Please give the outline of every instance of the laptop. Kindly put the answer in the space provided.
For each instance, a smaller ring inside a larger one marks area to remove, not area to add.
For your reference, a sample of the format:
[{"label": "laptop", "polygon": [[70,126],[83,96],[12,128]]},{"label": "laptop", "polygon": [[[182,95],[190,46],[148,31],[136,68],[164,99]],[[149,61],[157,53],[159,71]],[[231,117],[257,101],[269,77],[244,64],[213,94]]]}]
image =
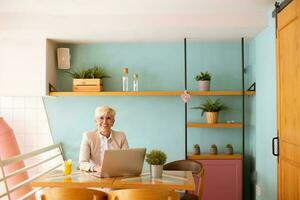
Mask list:
[{"label": "laptop", "polygon": [[102,168],[102,169],[101,173],[96,174],[92,174],[100,177],[104,178],[108,177],[127,176],[135,176],[140,175],[143,169],[144,160],[146,151],[146,148],[132,148],[134,149],[112,150],[106,150],[104,153]]}]

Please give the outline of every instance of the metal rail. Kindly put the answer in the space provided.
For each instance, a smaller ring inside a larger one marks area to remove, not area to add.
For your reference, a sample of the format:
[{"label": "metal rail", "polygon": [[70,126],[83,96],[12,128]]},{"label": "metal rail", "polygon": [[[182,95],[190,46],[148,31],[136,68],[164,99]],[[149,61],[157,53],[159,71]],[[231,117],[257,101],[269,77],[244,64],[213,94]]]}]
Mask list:
[{"label": "metal rail", "polygon": [[[4,176],[0,178],[0,183],[4,182],[5,187],[6,191],[0,193],[0,199],[4,197],[5,197],[10,200],[11,200],[10,194],[26,185],[30,184],[32,181],[49,172],[57,168],[62,165],[63,157],[63,155],[61,149],[62,149],[60,144],[54,144],[28,153],[12,157],[8,159],[4,160],[0,160],[0,168],[3,175]],[[49,168],[17,184],[12,187],[8,187],[7,179],[8,179],[21,173],[27,172],[28,170],[42,165],[51,161],[53,161],[61,156],[61,158],[60,162],[59,160]],[[48,156],[48,158],[37,161],[34,163],[8,174],[5,174],[5,172],[4,167],[8,165],[22,161],[23,161],[30,158],[42,156],[45,153],[49,153],[53,151],[53,150],[57,150],[57,152],[53,152],[54,155]],[[23,200],[28,198],[33,195],[38,191],[42,189],[43,188],[35,188],[22,196],[22,197],[18,198],[18,200]]]}]

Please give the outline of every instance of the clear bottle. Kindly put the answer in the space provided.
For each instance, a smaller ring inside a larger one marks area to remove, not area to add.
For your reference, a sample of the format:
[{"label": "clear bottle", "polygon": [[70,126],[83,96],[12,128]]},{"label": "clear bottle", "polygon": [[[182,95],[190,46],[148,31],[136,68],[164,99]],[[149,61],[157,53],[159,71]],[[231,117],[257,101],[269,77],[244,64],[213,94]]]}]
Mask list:
[{"label": "clear bottle", "polygon": [[138,74],[134,74],[133,77],[133,91],[138,91]]},{"label": "clear bottle", "polygon": [[122,84],[122,90],[124,91],[128,91],[128,68],[123,68]]}]

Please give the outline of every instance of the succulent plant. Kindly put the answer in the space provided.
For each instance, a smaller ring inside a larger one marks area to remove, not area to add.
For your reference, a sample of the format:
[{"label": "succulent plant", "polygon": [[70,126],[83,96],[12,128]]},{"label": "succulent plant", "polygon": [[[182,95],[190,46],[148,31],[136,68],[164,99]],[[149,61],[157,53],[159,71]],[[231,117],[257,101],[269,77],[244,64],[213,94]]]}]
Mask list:
[{"label": "succulent plant", "polygon": [[207,72],[200,72],[200,73],[196,75],[195,80],[198,81],[210,81],[211,79],[211,75]]},{"label": "succulent plant", "polygon": [[208,97],[206,101],[206,102],[201,105],[197,107],[192,107],[192,109],[201,109],[202,111],[201,115],[204,116],[202,115],[206,112],[218,112],[223,110],[227,110],[229,108],[223,104],[220,100],[221,99],[213,100]]},{"label": "succulent plant", "polygon": [[79,79],[93,79],[100,78],[98,79],[106,78],[110,78],[110,76],[107,76],[105,73],[103,68],[99,66],[94,66],[93,68],[85,69],[81,69],[77,71],[64,71],[69,74],[74,78]]},{"label": "succulent plant", "polygon": [[146,162],[151,165],[163,165],[166,161],[167,157],[165,153],[163,151],[157,150],[153,150],[151,151],[149,152],[151,153],[147,153],[146,156]]}]

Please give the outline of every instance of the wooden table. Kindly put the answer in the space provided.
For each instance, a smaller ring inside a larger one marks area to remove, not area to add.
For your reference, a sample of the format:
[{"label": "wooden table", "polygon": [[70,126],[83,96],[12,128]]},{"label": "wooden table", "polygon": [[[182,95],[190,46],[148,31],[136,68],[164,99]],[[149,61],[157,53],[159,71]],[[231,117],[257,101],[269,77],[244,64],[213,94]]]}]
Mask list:
[{"label": "wooden table", "polygon": [[91,175],[85,172],[80,171],[76,171],[70,175],[64,176],[62,170],[57,170],[49,173],[37,179],[30,184],[34,187],[62,187],[77,188],[96,187],[119,188],[144,188],[153,189],[190,190],[194,190],[195,186],[193,177],[191,171],[172,171],[168,170],[163,172],[163,177],[158,179],[152,179],[149,173],[144,173],[139,176],[135,177],[125,177],[103,178],[99,178]]}]

